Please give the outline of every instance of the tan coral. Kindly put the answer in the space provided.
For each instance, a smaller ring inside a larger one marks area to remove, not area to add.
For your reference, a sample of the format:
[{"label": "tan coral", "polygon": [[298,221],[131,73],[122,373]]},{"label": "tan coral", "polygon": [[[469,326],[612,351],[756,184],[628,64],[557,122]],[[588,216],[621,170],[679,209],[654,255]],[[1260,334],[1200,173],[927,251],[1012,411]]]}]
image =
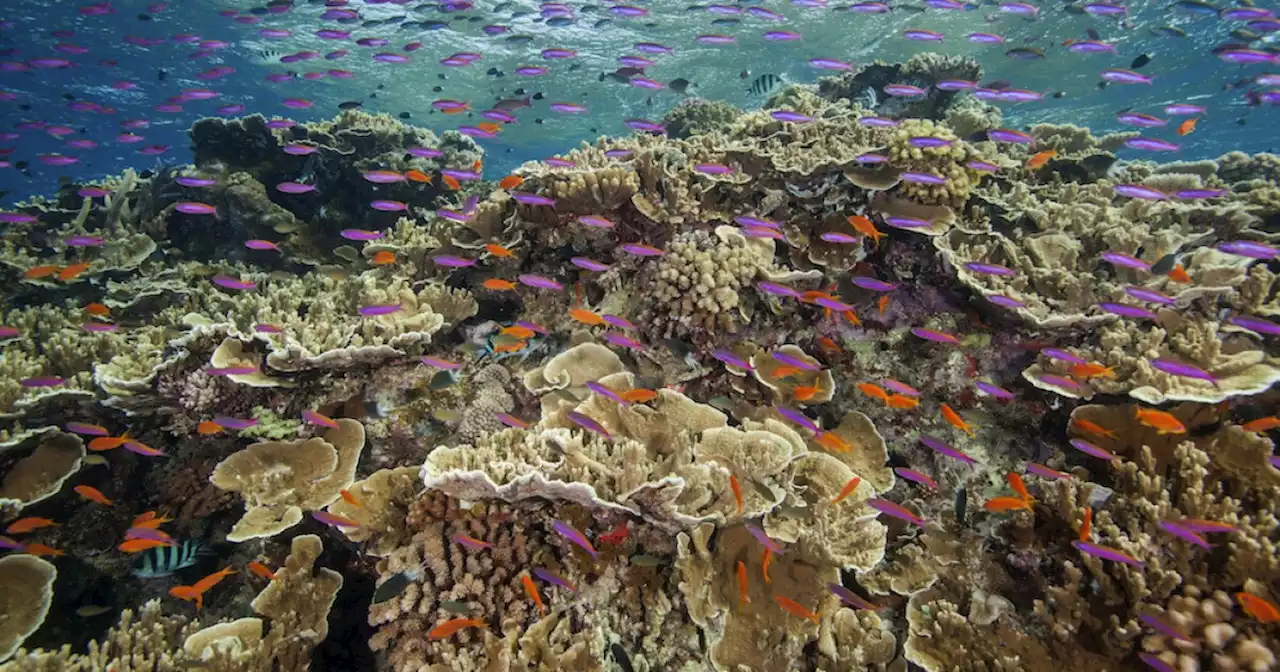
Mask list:
[{"label": "tan coral", "polygon": [[9,469],[0,485],[0,499],[10,499],[19,501],[23,507],[41,501],[58,493],[65,482],[79,470],[86,453],[82,440],[75,435],[60,433],[41,440],[31,454],[21,459]]},{"label": "tan coral", "polygon": [[383,555],[404,542],[396,533],[402,529],[403,520],[409,505],[420,489],[419,470],[418,466],[378,470],[365,479],[354,482],[347,490],[359,501],[358,505],[341,498],[334,500],[327,508],[328,512],[356,520],[361,525],[353,528],[341,528],[342,533],[349,539],[356,542],[366,542],[374,540],[366,549],[367,553],[377,556]]},{"label": "tan coral", "polygon": [[0,661],[6,660],[16,652],[25,639],[42,625],[52,603],[54,582],[57,577],[57,569],[52,563],[31,555],[20,554],[0,558],[0,615]]},{"label": "tan coral", "polygon": [[353,483],[356,466],[365,443],[364,428],[357,420],[338,419],[338,428],[325,431],[324,436],[295,441],[272,441],[253,444],[219,463],[211,476],[211,482],[219,488],[240,493],[246,504],[246,512],[233,527],[226,539],[233,542],[272,536],[300,522],[305,510],[317,510],[339,498],[340,491]]},{"label": "tan coral", "polygon": [[[782,405],[814,405],[829,402],[835,395],[835,382],[830,369],[821,368],[817,371],[800,370],[791,372],[785,378],[774,375],[779,368],[795,369],[796,367],[782,364],[772,358],[771,354],[759,353],[751,358],[752,372],[756,379],[775,393]],[[815,367],[821,367],[820,363],[797,345],[785,344],[776,348],[775,352],[803,361]],[[810,396],[803,400],[794,398],[796,387],[813,387],[817,390]]]},{"label": "tan coral", "polygon": [[245,343],[239,340],[227,337],[214,351],[210,359],[210,367],[217,369],[229,369],[245,367],[251,367],[259,370],[249,374],[237,374],[227,375],[226,378],[232,382],[253,387],[276,387],[280,385],[280,381],[272,378],[260,370],[260,362],[244,352]]}]

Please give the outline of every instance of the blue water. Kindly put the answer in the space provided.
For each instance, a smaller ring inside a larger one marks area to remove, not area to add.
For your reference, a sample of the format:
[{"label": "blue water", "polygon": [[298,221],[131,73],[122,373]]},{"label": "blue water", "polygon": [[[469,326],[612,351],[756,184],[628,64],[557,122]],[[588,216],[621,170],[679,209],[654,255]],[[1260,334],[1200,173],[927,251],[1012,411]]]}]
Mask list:
[{"label": "blue water", "polygon": [[[1247,105],[1242,88],[1224,91],[1224,84],[1268,72],[1268,67],[1225,64],[1208,51],[1244,24],[1178,11],[1163,2],[1132,2],[1128,21],[1067,13],[1061,3],[1045,3],[1034,22],[983,4],[963,11],[897,9],[890,14],[868,15],[775,2],[763,3],[787,18],[783,24],[743,15],[739,26],[712,26],[717,16],[679,2],[641,3],[652,15],[632,20],[613,17],[606,6],[571,2],[577,22],[560,28],[545,25],[534,2],[517,2],[498,13],[492,0],[480,0],[472,11],[442,12],[436,3],[348,4],[367,22],[407,14],[410,20],[451,22],[442,30],[402,30],[394,24],[369,28],[320,20],[321,3],[299,3],[286,13],[263,15],[261,23],[245,25],[219,12],[232,9],[247,17],[255,2],[183,2],[139,20],[150,2],[115,0],[112,14],[86,16],[77,11],[90,3],[11,0],[0,37],[7,62],[57,55],[75,62],[74,67],[0,73],[0,90],[17,94],[17,100],[0,103],[0,131],[31,120],[66,125],[102,144],[92,150],[74,150],[43,130],[24,130],[18,139],[0,143],[12,162],[29,161],[28,169],[0,168],[0,190],[8,192],[5,201],[54,190],[62,176],[83,182],[123,170],[191,160],[186,131],[195,120],[226,104],[241,103],[250,111],[302,121],[332,118],[340,101],[361,100],[367,111],[412,114],[408,122],[441,131],[482,119],[433,113],[429,103],[441,97],[469,101],[477,112],[520,87],[546,95],[496,139],[480,141],[487,151],[487,177],[500,177],[523,161],[547,157],[598,136],[630,133],[622,121],[633,116],[656,120],[686,96],[671,90],[649,91],[598,78],[637,42],[654,41],[674,47],[675,54],[657,56],[646,76],[663,83],[681,76],[695,83],[689,93],[750,108],[764,101],[746,91],[754,77],[773,72],[792,82],[809,83],[826,74],[807,65],[808,58],[828,56],[859,64],[876,60],[901,61],[920,51],[973,56],[985,67],[987,80],[1007,79],[1017,87],[1064,94],[1060,98],[1004,107],[1007,127],[1043,122],[1085,124],[1097,134],[1124,129],[1113,116],[1125,107],[1158,115],[1163,104],[1190,100],[1209,107],[1196,132],[1179,140],[1172,124],[1146,134],[1181,142],[1179,152],[1152,156],[1125,149],[1125,158],[1204,159],[1234,149],[1275,150],[1277,110]],[[1124,68],[1143,52],[1153,58],[1141,71],[1156,78],[1152,85],[1096,87],[1102,68]],[[1118,54],[1071,54],[1061,44],[1068,39],[1085,39],[1089,27],[1117,46]],[[293,80],[275,85],[263,80],[271,73],[330,69],[352,70],[355,79]],[[262,57],[262,52],[332,51],[343,47],[351,54],[333,62],[323,58],[287,65]],[[160,113],[152,106],[191,87],[216,90],[215,99],[186,102],[181,113]],[[122,119],[150,119],[139,144],[115,143]],[[372,53],[397,51],[415,40],[423,45],[406,65],[376,62]],[[482,33],[481,26],[493,23],[535,38],[518,46]],[[459,51],[478,51],[484,58],[465,68],[444,68],[437,61]],[[1046,59],[1022,62],[1003,55],[1007,48],[1026,45],[1045,48]],[[909,42],[900,35],[906,28],[928,28],[946,35],[942,43]],[[184,32],[230,45],[205,52],[171,37]],[[113,114],[69,111],[67,95],[117,109]],[[701,46],[693,39],[704,32],[734,35],[739,43],[728,47]],[[34,160],[35,155],[54,152],[81,157],[76,165],[55,168]],[[972,31],[999,33],[1009,39],[1005,45],[975,45],[963,40]],[[547,46],[578,49],[578,58],[548,62],[538,55]],[[776,44],[760,37],[764,31],[780,29],[801,33],[802,41]],[[564,115],[547,109],[555,101],[577,102],[588,107],[587,115]],[[550,75],[518,78],[513,71],[520,64],[549,65]],[[317,28],[352,30],[351,40],[342,42],[315,37]],[[218,65],[235,68],[229,76],[206,82],[196,75]],[[1185,38],[1154,36],[1150,27],[1174,25],[1189,33]],[[290,110],[280,102],[290,96],[315,101],[311,110]],[[378,49],[356,46],[359,37],[386,37],[391,43]],[[265,27],[291,30],[287,39],[263,39],[257,32]],[[157,144],[171,147],[160,157],[139,155],[138,147]],[[145,48],[125,43],[126,35],[165,40]],[[54,50],[60,42],[86,47],[88,53],[68,55]],[[136,90],[120,91],[110,86],[117,81],[136,82]],[[65,39],[50,35],[58,29],[76,31]],[[490,67],[505,71],[505,78],[485,74]],[[593,27],[600,18],[613,18],[609,26]],[[516,9],[530,14],[512,20]]]}]

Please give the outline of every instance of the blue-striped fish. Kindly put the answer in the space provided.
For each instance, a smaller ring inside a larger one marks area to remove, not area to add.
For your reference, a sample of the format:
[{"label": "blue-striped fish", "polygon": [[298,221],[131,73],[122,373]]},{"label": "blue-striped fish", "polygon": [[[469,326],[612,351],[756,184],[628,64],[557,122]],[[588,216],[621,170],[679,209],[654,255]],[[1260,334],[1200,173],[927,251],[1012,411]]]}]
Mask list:
[{"label": "blue-striped fish", "polygon": [[189,540],[173,546],[152,548],[142,554],[142,558],[134,571],[134,575],[140,578],[159,578],[169,576],[180,570],[194,565],[200,555],[207,553],[201,542]]}]

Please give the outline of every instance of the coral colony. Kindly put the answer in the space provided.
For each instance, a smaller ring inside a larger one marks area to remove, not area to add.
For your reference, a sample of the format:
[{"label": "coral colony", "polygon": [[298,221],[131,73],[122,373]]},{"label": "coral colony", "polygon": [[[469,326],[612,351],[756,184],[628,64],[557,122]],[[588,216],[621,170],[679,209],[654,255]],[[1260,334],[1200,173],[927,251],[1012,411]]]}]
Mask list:
[{"label": "coral colony", "polygon": [[[1098,136],[1077,125],[1008,122],[1008,107],[1046,94],[987,79],[974,58],[920,52],[902,63],[865,66],[817,55],[805,66],[833,72],[810,85],[747,76],[760,110],[691,97],[655,120],[495,176],[483,166],[504,126],[542,114],[586,114],[592,102],[527,97],[493,107],[440,94],[431,123],[365,111],[358,100],[331,120],[297,121],[234,106],[189,127],[193,160],[64,183],[56,193],[3,206],[0,263],[6,276],[0,335],[0,671],[250,670],[812,670],[1273,670],[1280,666],[1280,460],[1272,455],[1280,376],[1280,157],[1232,152],[1213,160],[1154,163],[1117,154],[1170,149],[1148,129],[1193,131],[1202,107],[1176,102],[1122,110],[1119,131]],[[370,3],[272,4],[222,13],[267,39],[288,37],[274,16],[307,12],[315,38],[377,49],[376,62],[404,66],[416,49],[383,47],[403,22],[359,23]],[[825,2],[706,6],[715,20],[766,22],[772,42],[804,43],[772,23]],[[684,90],[645,73],[677,47],[641,41],[611,77],[645,90]],[[511,76],[539,77],[579,56],[545,40],[502,43],[532,52]],[[1278,29],[1269,9],[1179,1],[1175,10]],[[1050,8],[1013,1],[981,8],[930,0],[928,12],[967,8],[972,26],[984,12],[1030,20]],[[1234,68],[1276,63],[1273,51],[1243,43],[1218,49]],[[513,8],[474,9],[494,20],[475,39],[503,40]],[[1113,42],[1073,37],[1054,55],[1112,53]],[[1102,71],[1107,86],[1151,83],[1138,66]],[[614,5],[592,12],[645,22],[659,7]],[[1043,48],[1006,44],[1013,65],[1045,58]],[[1092,2],[1076,12],[1093,18],[1125,15],[1125,6]],[[842,8],[841,21],[891,10],[866,1]],[[105,2],[69,9],[85,19],[126,10]],[[480,67],[471,51],[441,55],[454,71]],[[574,8],[544,2],[546,31]],[[23,68],[57,68],[59,58],[22,55]],[[697,37],[701,49],[735,42],[719,31]],[[914,28],[904,38],[936,44],[944,33]],[[969,33],[970,44],[1000,43],[1000,34]],[[69,154],[43,154],[43,166],[67,166]],[[307,111],[314,101],[291,96],[284,107]],[[1250,94],[1270,105],[1274,80]],[[175,106],[212,97],[193,87]]]}]

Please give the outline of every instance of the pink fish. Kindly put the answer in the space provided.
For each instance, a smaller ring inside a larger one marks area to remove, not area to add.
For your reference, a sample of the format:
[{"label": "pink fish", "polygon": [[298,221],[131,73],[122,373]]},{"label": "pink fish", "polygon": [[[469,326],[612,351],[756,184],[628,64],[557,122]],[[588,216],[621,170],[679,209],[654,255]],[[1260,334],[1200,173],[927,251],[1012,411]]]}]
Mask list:
[{"label": "pink fish", "polygon": [[458,268],[474,266],[477,260],[464,258],[452,255],[435,255],[432,259],[437,265],[454,268]]},{"label": "pink fish", "polygon": [[554,531],[588,552],[594,558],[598,557],[598,552],[582,532],[574,527],[562,521],[556,520],[552,523]]},{"label": "pink fish", "polygon": [[314,511],[310,513],[314,519],[324,524],[341,528],[350,528],[359,527],[359,523],[355,521],[345,517],[323,511]]},{"label": "pink fish", "polygon": [[1039,463],[1027,463],[1026,468],[1028,473],[1043,478],[1054,480],[1063,480],[1071,478],[1070,474],[1055,470]]},{"label": "pink fish", "polygon": [[332,429],[338,429],[339,425],[336,421],[312,410],[303,410],[301,414],[302,419],[308,424],[326,427]]},{"label": "pink fish", "polygon": [[281,251],[277,244],[271,241],[256,239],[246,240],[244,244],[246,248],[257,250],[266,250]]},{"label": "pink fish", "polygon": [[503,412],[495,413],[495,417],[503,424],[509,427],[520,429],[527,429],[531,426],[530,423],[526,422],[507,413]]},{"label": "pink fish", "polygon": [[565,416],[571,421],[589,431],[597,433],[609,439],[613,439],[611,435],[604,427],[594,420],[587,416],[575,411],[568,411]]},{"label": "pink fish", "polygon": [[784,553],[785,549],[758,527],[750,524],[745,524],[744,526],[750,534],[774,555],[780,555]]},{"label": "pink fish", "polygon": [[939,487],[936,481],[927,475],[912,469],[902,467],[898,467],[893,469],[898,475],[908,480],[925,486],[933,490],[938,490]]},{"label": "pink fish", "polygon": [[488,542],[459,533],[452,537],[453,540],[461,545],[477,550],[493,549],[493,544]]},{"label": "pink fish", "polygon": [[53,387],[61,385],[65,382],[64,378],[56,376],[39,376],[22,379],[18,382],[22,387],[31,388]]},{"label": "pink fish", "polygon": [[428,355],[421,358],[423,364],[437,368],[447,370],[457,370],[464,366],[460,363]]},{"label": "pink fish", "polygon": [[216,208],[209,204],[198,202],[179,202],[174,206],[176,210],[185,214],[202,215],[216,215]]},{"label": "pink fish", "polygon": [[64,429],[69,432],[85,436],[110,436],[110,432],[104,426],[72,421],[74,422],[68,422],[64,425]]},{"label": "pink fish", "polygon": [[388,315],[397,312],[403,307],[398,303],[396,304],[377,304],[362,306],[358,309],[358,313],[363,316],[367,317]]},{"label": "pink fish", "polygon": [[959,344],[959,339],[954,335],[925,328],[919,327],[911,328],[911,333],[922,339],[955,345]]},{"label": "pink fish", "polygon": [[1129,555],[1116,549],[1091,543],[1086,541],[1076,540],[1071,543],[1075,548],[1083,553],[1107,560],[1124,563],[1133,566],[1140,567],[1144,566],[1144,563]]},{"label": "pink fish", "polygon": [[219,275],[211,279],[213,283],[225,288],[244,291],[256,288],[256,282],[248,281],[232,277]]},{"label": "pink fish", "polygon": [[522,274],[517,277],[520,283],[530,287],[559,291],[563,291],[563,285],[556,281],[540,275],[528,274]]}]

